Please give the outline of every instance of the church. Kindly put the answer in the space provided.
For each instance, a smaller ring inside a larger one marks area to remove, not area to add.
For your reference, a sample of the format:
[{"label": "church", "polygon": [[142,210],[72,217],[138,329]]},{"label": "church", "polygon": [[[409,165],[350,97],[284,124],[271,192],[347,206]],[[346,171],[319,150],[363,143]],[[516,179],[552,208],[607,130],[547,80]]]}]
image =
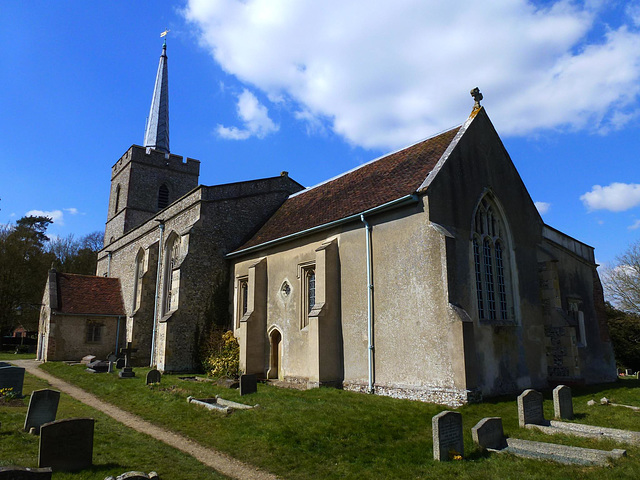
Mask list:
[{"label": "church", "polygon": [[[615,361],[604,314],[604,300],[593,248],[544,223],[480,101],[482,97],[477,88],[471,92],[476,104],[462,125],[372,161],[313,187],[304,188],[284,173],[274,177],[214,186],[199,185],[199,161],[169,153],[168,70],[165,42],[160,59],[144,144],[131,146],[112,168],[104,247],[99,256],[95,279],[112,278],[119,282],[123,310],[103,340],[113,345],[132,341],[138,364],[154,365],[166,372],[190,371],[196,366],[198,339],[208,322],[227,325],[239,341],[241,371],[310,388],[327,385],[358,391],[456,405],[527,388],[542,389],[559,383],[584,384],[608,382],[616,379]],[[51,346],[61,342],[60,318],[42,301],[38,358],[47,361]],[[96,334],[95,320],[86,317],[87,328]],[[56,297],[48,283],[44,299]],[[58,350],[56,360],[67,354]]]}]

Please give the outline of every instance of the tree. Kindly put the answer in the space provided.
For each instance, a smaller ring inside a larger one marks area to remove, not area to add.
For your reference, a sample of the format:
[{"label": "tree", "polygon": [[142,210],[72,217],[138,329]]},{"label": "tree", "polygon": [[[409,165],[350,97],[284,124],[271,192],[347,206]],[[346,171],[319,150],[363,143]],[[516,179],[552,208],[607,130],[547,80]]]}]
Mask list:
[{"label": "tree", "polygon": [[44,249],[47,240],[46,229],[52,221],[49,217],[37,216],[19,218],[15,226],[4,227],[0,233],[0,301],[0,330],[5,335],[16,323],[22,323],[27,329],[33,329],[37,324],[39,309],[46,280],[46,275],[50,265],[55,257]]},{"label": "tree", "polygon": [[633,314],[626,313],[615,308],[610,304],[606,302],[606,310],[610,334],[615,354],[616,362],[619,368],[629,368],[635,371],[640,370],[640,316]]},{"label": "tree", "polygon": [[625,252],[616,258],[613,266],[603,268],[602,275],[605,292],[610,301],[619,309],[623,311],[640,315],[640,241],[631,244]]},{"label": "tree", "polygon": [[94,275],[96,270],[97,262],[97,253],[102,247],[102,240],[103,234],[100,232],[93,232],[77,240],[72,233],[65,237],[55,238],[48,242],[46,250],[55,256],[54,267],[59,271],[66,273],[71,273],[89,275]]}]

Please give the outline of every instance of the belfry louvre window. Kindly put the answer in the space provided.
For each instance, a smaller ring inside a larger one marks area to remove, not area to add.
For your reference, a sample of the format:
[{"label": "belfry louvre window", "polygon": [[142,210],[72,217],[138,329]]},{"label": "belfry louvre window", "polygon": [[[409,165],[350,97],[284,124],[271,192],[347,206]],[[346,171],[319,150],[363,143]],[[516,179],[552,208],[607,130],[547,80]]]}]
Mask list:
[{"label": "belfry louvre window", "polygon": [[478,317],[483,320],[496,321],[510,321],[514,318],[509,286],[510,276],[507,237],[505,222],[496,206],[486,195],[479,204],[474,217],[472,237],[472,250],[475,278],[475,286],[477,303]]},{"label": "belfry louvre window", "polygon": [[169,204],[169,191],[168,187],[164,184],[163,184],[159,187],[158,196],[158,209],[162,209],[168,206]]}]

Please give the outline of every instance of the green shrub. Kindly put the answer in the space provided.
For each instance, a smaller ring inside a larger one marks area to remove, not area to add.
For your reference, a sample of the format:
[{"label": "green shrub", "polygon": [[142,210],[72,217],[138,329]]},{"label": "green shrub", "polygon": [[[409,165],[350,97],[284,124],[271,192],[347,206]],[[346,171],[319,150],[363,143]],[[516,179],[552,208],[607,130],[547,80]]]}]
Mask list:
[{"label": "green shrub", "polygon": [[203,365],[207,374],[215,378],[224,377],[239,377],[239,358],[240,350],[238,342],[230,330],[214,329],[210,334],[204,346]]}]

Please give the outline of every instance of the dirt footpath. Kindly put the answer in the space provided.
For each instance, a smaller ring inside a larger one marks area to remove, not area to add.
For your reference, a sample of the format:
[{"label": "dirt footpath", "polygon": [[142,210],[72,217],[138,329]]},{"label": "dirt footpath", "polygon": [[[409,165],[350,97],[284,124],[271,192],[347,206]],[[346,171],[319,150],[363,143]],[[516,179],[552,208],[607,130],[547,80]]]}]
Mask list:
[{"label": "dirt footpath", "polygon": [[37,368],[39,364],[36,360],[14,360],[12,364],[25,368],[27,372],[49,382],[51,386],[96,409],[103,412],[118,421],[129,427],[159,440],[179,450],[192,456],[202,463],[231,478],[253,480],[267,480],[278,479],[275,475],[259,470],[252,466],[241,462],[225,454],[203,446],[183,436],[157,426],[102,400],[95,396],[75,386],[61,380]]}]

